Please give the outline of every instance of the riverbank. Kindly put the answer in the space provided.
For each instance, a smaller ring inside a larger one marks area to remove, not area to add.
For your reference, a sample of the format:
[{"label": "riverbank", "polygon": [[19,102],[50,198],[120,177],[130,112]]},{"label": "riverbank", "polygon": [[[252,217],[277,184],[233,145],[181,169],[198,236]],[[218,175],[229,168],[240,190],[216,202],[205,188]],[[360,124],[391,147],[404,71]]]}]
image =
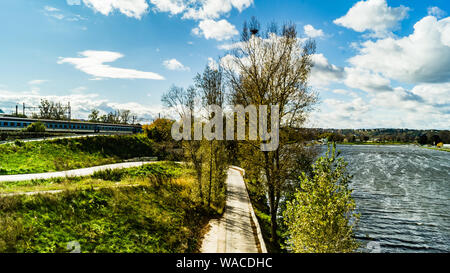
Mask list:
[{"label": "riverbank", "polygon": [[373,146],[382,145],[403,145],[419,145],[416,143],[396,142],[343,142],[341,143],[341,142],[336,144],[341,145],[375,145]]},{"label": "riverbank", "polygon": [[445,152],[450,152],[450,148],[443,148],[429,147],[422,147],[424,148],[432,150],[444,151]]}]

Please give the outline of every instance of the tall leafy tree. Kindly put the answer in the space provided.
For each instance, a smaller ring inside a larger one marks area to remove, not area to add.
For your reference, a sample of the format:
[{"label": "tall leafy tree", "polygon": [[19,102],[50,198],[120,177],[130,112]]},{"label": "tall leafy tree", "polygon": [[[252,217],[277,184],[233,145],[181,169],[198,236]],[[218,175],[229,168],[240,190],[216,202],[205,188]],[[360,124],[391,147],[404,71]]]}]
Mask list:
[{"label": "tall leafy tree", "polygon": [[[222,61],[231,89],[231,102],[235,105],[253,105],[257,107],[261,105],[278,105],[280,119],[278,128],[288,127],[295,128],[301,128],[307,116],[317,101],[317,96],[308,86],[308,79],[312,66],[311,56],[315,51],[315,43],[311,41],[304,42],[297,38],[296,24],[286,24],[279,28],[272,23],[266,32],[261,31],[260,25],[254,17],[249,24],[245,24],[239,45]],[[279,148],[275,151],[261,151],[260,144],[266,142],[262,140],[241,142],[239,149],[242,155],[244,167],[264,176],[261,179],[260,188],[265,191],[269,202],[271,218],[271,230],[272,242],[277,243],[278,239],[277,233],[279,205],[291,183],[299,174],[298,160],[304,150],[302,143],[291,142],[281,129],[280,134]]]}]

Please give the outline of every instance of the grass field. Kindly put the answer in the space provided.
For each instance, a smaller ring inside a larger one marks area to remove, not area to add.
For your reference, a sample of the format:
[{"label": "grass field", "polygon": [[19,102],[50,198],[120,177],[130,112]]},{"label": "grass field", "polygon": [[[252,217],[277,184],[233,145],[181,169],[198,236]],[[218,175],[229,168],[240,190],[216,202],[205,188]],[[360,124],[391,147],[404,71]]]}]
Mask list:
[{"label": "grass field", "polygon": [[[0,183],[0,214],[0,252],[69,252],[66,248],[68,243],[74,241],[79,243],[81,252],[198,252],[204,227],[215,212],[206,210],[196,197],[192,171],[176,163],[157,163],[129,169],[98,172],[89,177],[80,178],[28,181],[17,183]],[[64,191],[56,193],[5,196],[4,193],[39,191],[56,189]]]},{"label": "grass field", "polygon": [[424,147],[428,149],[441,151],[450,152],[450,148],[443,148],[429,147]]},{"label": "grass field", "polygon": [[12,143],[0,145],[0,174],[16,174],[58,171],[81,168],[120,162],[126,159],[135,157],[154,156],[165,157],[161,155],[153,142],[143,135],[127,135],[125,136],[101,136],[81,138],[62,139],[34,142],[28,142],[16,141]]}]

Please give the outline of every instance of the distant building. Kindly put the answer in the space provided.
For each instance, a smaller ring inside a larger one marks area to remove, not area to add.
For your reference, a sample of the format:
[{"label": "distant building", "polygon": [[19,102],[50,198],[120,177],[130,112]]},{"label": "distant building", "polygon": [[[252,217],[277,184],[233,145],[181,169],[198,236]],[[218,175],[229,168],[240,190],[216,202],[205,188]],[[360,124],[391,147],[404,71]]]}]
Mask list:
[{"label": "distant building", "polygon": [[441,147],[446,148],[450,148],[450,144],[443,144],[443,146]]},{"label": "distant building", "polygon": [[0,111],[0,115],[4,114],[4,112],[1,108]]}]

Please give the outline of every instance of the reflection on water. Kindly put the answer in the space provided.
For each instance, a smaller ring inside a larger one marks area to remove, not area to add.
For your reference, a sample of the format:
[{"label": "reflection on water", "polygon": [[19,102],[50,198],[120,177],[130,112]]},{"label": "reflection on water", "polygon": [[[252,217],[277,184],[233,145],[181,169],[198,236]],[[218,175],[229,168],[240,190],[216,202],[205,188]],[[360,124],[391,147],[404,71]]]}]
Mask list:
[{"label": "reflection on water", "polygon": [[361,215],[356,234],[358,239],[365,245],[370,242],[380,243],[382,252],[450,252],[450,153],[425,149],[413,146],[361,146],[337,145],[342,155],[349,164],[348,169],[353,176],[351,186],[354,190],[353,195],[357,204],[358,211]]}]

